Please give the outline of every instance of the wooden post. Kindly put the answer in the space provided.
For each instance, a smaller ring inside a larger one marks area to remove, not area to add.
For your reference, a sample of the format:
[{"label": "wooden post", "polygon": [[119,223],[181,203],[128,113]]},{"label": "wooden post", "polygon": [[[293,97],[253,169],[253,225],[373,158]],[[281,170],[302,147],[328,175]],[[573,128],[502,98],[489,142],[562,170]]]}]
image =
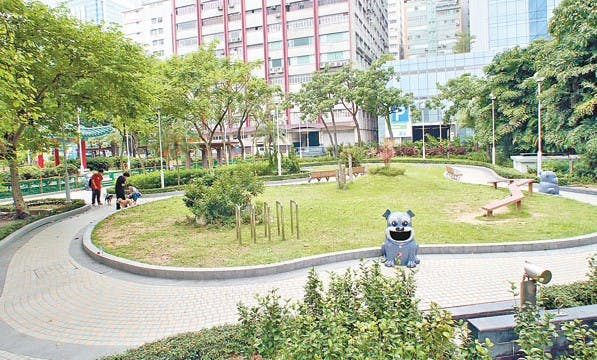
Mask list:
[{"label": "wooden post", "polygon": [[280,225],[281,227],[281,232],[283,242],[285,239],[285,233],[284,214],[283,206],[280,201],[276,201],[277,210],[279,208],[280,212],[279,210],[280,215],[278,221],[278,231],[280,235]]},{"label": "wooden post", "polygon": [[258,243],[257,242],[256,231],[256,229],[255,208],[251,205],[249,205],[250,213],[251,232],[251,236],[254,244]]},{"label": "wooden post", "polygon": [[241,230],[241,223],[240,206],[237,205],[235,209],[235,213],[236,231],[237,239],[239,243],[239,245],[242,245]]},{"label": "wooden post", "polygon": [[293,200],[290,201],[291,217],[291,227],[294,231],[294,228],[292,224],[293,214],[293,206],[294,208],[294,216],[296,221],[294,222],[296,227],[296,239],[299,240],[299,219],[298,204]]}]

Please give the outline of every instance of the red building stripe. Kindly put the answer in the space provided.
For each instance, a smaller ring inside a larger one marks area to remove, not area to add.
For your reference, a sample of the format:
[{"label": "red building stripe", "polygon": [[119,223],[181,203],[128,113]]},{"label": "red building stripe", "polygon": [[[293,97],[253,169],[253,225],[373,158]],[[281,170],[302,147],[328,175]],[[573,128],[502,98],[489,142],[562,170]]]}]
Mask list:
[{"label": "red building stripe", "polygon": [[177,54],[178,47],[177,47],[176,26],[176,0],[172,0],[172,9],[171,20],[171,24],[172,30],[171,28],[172,34],[172,49],[174,54]]},{"label": "red building stripe", "polygon": [[201,0],[197,0],[196,3],[197,32],[198,36],[197,41],[198,48],[201,45],[202,41],[202,11]]},{"label": "red building stripe", "polygon": [[229,55],[229,29],[228,8],[228,0],[219,0],[222,1],[223,10],[224,30],[224,46],[225,56],[228,57]]},{"label": "red building stripe", "polygon": [[264,78],[268,84],[269,82],[269,70],[270,64],[269,59],[268,32],[267,9],[267,0],[262,0],[262,19],[263,27],[262,25],[263,41],[264,74]]},{"label": "red building stripe", "polygon": [[248,63],[248,59],[247,50],[248,47],[247,42],[247,37],[246,16],[246,4],[245,0],[241,0],[241,19],[242,25],[241,23],[242,30],[241,28],[242,36],[242,37],[243,60],[245,64]]}]

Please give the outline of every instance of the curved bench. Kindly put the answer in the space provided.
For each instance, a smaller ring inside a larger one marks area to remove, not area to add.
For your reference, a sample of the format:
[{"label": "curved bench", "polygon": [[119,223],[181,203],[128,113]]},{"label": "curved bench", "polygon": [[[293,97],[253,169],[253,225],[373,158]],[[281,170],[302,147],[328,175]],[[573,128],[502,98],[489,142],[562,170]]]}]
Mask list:
[{"label": "curved bench", "polygon": [[511,195],[503,199],[497,200],[490,203],[481,208],[486,211],[486,216],[493,216],[493,211],[501,207],[507,206],[515,203],[517,208],[517,212],[521,210],[521,206],[522,200],[525,196],[520,189],[519,186],[527,184],[529,189],[529,193],[532,193],[532,184],[536,181],[532,179],[522,179],[518,180],[512,180],[508,186]]}]

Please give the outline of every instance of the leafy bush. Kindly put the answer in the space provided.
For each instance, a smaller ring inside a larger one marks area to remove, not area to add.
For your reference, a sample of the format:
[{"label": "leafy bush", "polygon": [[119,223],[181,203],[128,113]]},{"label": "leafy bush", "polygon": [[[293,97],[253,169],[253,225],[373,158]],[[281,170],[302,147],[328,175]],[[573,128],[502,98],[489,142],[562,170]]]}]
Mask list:
[{"label": "leafy bush", "polygon": [[[44,168],[41,168],[35,165],[29,166],[19,167],[19,176],[21,180],[25,180],[45,178],[58,177],[64,175],[64,165],[54,166],[48,166]],[[79,170],[75,165],[69,163],[67,164],[69,174],[73,175],[78,174]],[[11,175],[7,174],[7,181],[10,181],[10,176]]]},{"label": "leafy bush", "polygon": [[[202,169],[182,169],[180,170],[168,170],[164,171],[164,183],[166,187],[185,185],[194,179],[202,177],[208,174],[208,170]],[[127,182],[132,184],[139,189],[145,189],[160,188],[161,184],[160,171],[154,171],[142,174],[134,175],[128,178]]]},{"label": "leafy bush", "polygon": [[447,312],[434,304],[426,313],[418,309],[418,300],[414,297],[415,291],[414,275],[401,268],[397,269],[394,277],[382,275],[379,262],[369,267],[362,264],[359,271],[348,270],[344,275],[332,274],[326,291],[314,270],[309,273],[303,301],[292,304],[281,301],[275,290],[266,296],[257,298],[258,305],[251,307],[239,305],[242,338],[248,345],[244,355],[260,356],[269,359],[489,359],[488,345],[471,340],[463,323],[456,323]]},{"label": "leafy bush", "polygon": [[208,224],[213,225],[220,224],[229,225],[234,223],[234,219],[236,206],[243,208],[250,204],[253,197],[264,191],[264,183],[249,170],[249,167],[239,167],[235,168],[227,167],[213,175],[207,175],[203,177],[194,179],[186,188],[186,193],[183,199],[184,203],[193,213],[200,224],[206,225]]},{"label": "leafy bush", "polygon": [[246,345],[239,335],[239,326],[235,325],[226,325],[203,330],[195,333],[188,333],[174,336],[154,342],[146,344],[136,349],[129,350],[122,354],[108,356],[101,359],[106,360],[184,360],[203,359],[207,360],[228,359],[232,358],[242,350]]},{"label": "leafy bush", "polygon": [[539,294],[539,299],[547,309],[553,309],[579,306],[597,304],[597,254],[588,260],[590,269],[587,275],[589,280],[574,282],[569,284],[553,285],[545,286],[541,287]]},{"label": "leafy bush", "polygon": [[95,170],[96,171],[101,169],[106,170],[110,169],[112,163],[114,162],[109,159],[111,158],[103,157],[93,157],[87,159],[87,166],[90,170],[94,171]]},{"label": "leafy bush", "polygon": [[395,176],[404,175],[405,171],[405,169],[393,167],[391,166],[374,166],[376,167],[372,167],[368,168],[369,173],[373,175],[380,175],[393,177]]}]

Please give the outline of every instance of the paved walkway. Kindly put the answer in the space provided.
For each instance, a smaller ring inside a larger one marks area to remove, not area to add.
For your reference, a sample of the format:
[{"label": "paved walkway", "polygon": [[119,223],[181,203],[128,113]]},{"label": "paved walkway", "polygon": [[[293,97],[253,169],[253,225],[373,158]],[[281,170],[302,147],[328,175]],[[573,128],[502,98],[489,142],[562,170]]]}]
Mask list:
[{"label": "paved walkway", "polygon": [[[236,306],[238,302],[254,304],[254,293],[265,294],[270,288],[278,288],[283,298],[300,298],[308,270],[300,270],[273,276],[236,280],[214,281],[183,281],[149,278],[121,272],[96,263],[84,254],[81,248],[82,231],[87,226],[115,211],[113,207],[101,206],[71,218],[41,227],[23,238],[0,249],[0,359],[94,359],[102,355],[114,353],[166,336],[237,321]],[[553,251],[467,255],[423,255],[416,276],[418,289],[417,294],[425,308],[432,300],[444,307],[512,299],[509,282],[517,283],[521,280],[523,262],[527,260],[549,268],[553,274],[552,283],[565,283],[585,278],[588,267],[587,257],[597,252],[597,245]],[[484,183],[491,174],[477,168],[459,167],[463,174],[462,181]],[[357,260],[317,267],[323,279],[328,278],[328,270],[339,272],[360,265]],[[75,192],[72,197],[90,197],[90,192]],[[583,195],[585,201],[594,201],[597,196]],[[394,270],[383,268],[389,274]]]}]

